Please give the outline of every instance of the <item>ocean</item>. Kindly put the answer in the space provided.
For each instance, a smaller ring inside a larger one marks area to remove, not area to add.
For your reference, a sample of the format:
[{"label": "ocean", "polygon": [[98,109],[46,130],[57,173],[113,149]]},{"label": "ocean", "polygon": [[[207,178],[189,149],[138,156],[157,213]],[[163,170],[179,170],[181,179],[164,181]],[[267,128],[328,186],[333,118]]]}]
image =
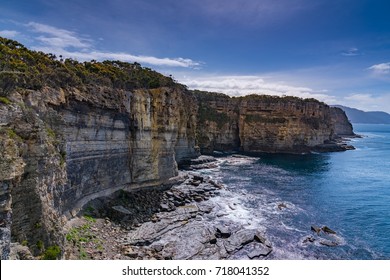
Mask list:
[{"label": "ocean", "polygon": [[[390,125],[372,125],[354,124],[354,131],[363,137],[351,139],[351,144],[355,146],[356,150],[342,152],[304,155],[266,154],[256,158],[220,158],[219,168],[213,171],[211,175],[224,183],[227,188],[241,198],[238,204],[250,212],[249,223],[263,227],[274,248],[273,252],[268,257],[272,259],[390,259]],[[325,226],[336,232],[336,234],[316,233],[310,228],[320,228]]]}]

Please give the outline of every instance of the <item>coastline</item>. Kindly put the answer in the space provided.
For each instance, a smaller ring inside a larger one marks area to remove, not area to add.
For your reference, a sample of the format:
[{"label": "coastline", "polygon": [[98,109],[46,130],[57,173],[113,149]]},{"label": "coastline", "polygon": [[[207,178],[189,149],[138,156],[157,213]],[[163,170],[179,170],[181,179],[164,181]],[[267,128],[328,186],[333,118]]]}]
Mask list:
[{"label": "coastline", "polygon": [[[246,209],[239,204],[241,198],[207,176],[203,176],[193,171],[181,171],[180,174],[184,180],[181,184],[176,185],[166,191],[160,191],[161,197],[159,208],[143,216],[137,215],[142,221],[132,218],[130,205],[120,206],[111,206],[120,202],[120,198],[113,199],[109,204],[111,208],[108,212],[110,217],[89,218],[88,209],[91,210],[92,205],[97,206],[96,202],[87,206],[81,216],[70,221],[68,233],[74,231],[80,231],[84,228],[89,228],[85,236],[94,236],[91,240],[84,242],[85,237],[80,235],[76,237],[84,241],[69,239],[66,248],[65,259],[78,259],[82,258],[99,259],[182,259],[255,259],[264,258],[272,252],[272,246],[265,234],[265,228],[258,224],[253,223],[243,217],[248,214]],[[138,192],[138,199],[143,199],[151,202],[158,198],[144,191],[143,195]]]},{"label": "coastline", "polygon": [[[169,259],[176,260],[199,259],[303,259],[303,256],[286,252],[275,238],[267,235],[268,226],[259,210],[255,213],[245,205],[248,200],[255,199],[250,194],[232,189],[227,185],[223,185],[213,175],[222,163],[237,166],[252,163],[259,159],[237,154],[218,158],[203,156],[193,161],[187,170],[180,171],[176,185],[163,189],[159,188],[130,192],[121,191],[114,196],[94,200],[87,204],[79,214],[68,222],[64,259],[127,260],[136,259],[140,260]],[[326,232],[327,226],[308,225],[307,233],[295,246],[333,247],[343,244],[342,237]],[[265,206],[282,215],[294,210],[294,206],[285,201],[278,201]],[[18,258],[15,252],[13,258]]]}]

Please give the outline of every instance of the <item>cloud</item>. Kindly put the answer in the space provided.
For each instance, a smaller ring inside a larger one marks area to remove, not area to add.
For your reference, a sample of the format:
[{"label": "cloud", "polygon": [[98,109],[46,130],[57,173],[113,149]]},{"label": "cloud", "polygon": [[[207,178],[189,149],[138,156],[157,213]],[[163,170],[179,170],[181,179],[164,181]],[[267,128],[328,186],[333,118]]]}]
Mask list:
[{"label": "cloud", "polygon": [[279,1],[271,0],[261,0],[263,1],[251,0],[244,1],[238,0],[232,0],[228,1],[222,0],[208,0],[202,1],[194,0],[190,2],[198,14],[204,15],[213,22],[232,22],[236,24],[252,25],[258,27],[259,25],[266,25],[278,21],[285,21],[305,11],[312,9],[315,5],[309,1],[299,0],[283,0]]},{"label": "cloud", "polygon": [[[82,48],[87,48],[91,47],[91,41],[86,39],[78,38],[76,33],[63,29],[56,28],[51,26],[38,23],[34,22],[31,22],[26,25],[31,28],[33,32],[41,33],[47,35],[42,35],[36,38],[36,39],[44,44],[52,47],[65,48],[69,47]],[[50,37],[46,36],[49,35]]]},{"label": "cloud", "polygon": [[376,74],[386,74],[390,73],[390,62],[386,63],[382,63],[374,65],[368,68],[368,69],[373,71]]},{"label": "cloud", "polygon": [[357,48],[351,48],[346,51],[342,52],[342,55],[345,56],[356,56],[360,55],[359,49]]},{"label": "cloud", "polygon": [[195,68],[201,64],[193,61],[189,59],[179,58],[172,59],[168,58],[160,58],[149,56],[139,56],[126,53],[117,53],[96,51],[94,50],[82,52],[74,51],[67,51],[63,49],[53,49],[49,47],[39,47],[38,50],[48,53],[55,53],[62,56],[82,61],[99,60],[97,61],[110,60],[118,60],[123,61],[143,63],[158,66],[181,67],[190,67]]},{"label": "cloud", "polygon": [[189,88],[215,92],[219,92],[234,96],[241,96],[251,94],[262,94],[282,96],[284,95],[301,97],[302,98],[314,98],[333,105],[336,101],[336,97],[326,94],[326,90],[315,90],[305,87],[289,85],[279,81],[271,81],[266,78],[258,76],[241,76],[237,75],[235,76],[212,76],[192,78],[188,78],[178,79],[181,83],[186,84]]},{"label": "cloud", "polygon": [[77,33],[47,25],[34,22],[30,22],[26,26],[36,33],[42,34],[35,38],[35,39],[39,44],[33,47],[34,49],[48,53],[52,53],[57,55],[61,55],[66,58],[71,58],[83,61],[96,60],[100,61],[105,60],[118,60],[130,62],[135,62],[158,66],[194,68],[199,68],[202,64],[187,58],[160,58],[151,56],[135,55],[123,52],[105,52],[94,49],[93,40],[80,37]]},{"label": "cloud", "polygon": [[351,107],[352,107],[367,111],[379,111],[377,110],[383,111],[390,112],[390,93],[384,93],[379,95],[375,95],[368,93],[354,93],[344,97],[343,105],[344,104]]},{"label": "cloud", "polygon": [[0,31],[0,36],[8,38],[13,38],[20,34],[18,31],[8,30],[4,30]]}]

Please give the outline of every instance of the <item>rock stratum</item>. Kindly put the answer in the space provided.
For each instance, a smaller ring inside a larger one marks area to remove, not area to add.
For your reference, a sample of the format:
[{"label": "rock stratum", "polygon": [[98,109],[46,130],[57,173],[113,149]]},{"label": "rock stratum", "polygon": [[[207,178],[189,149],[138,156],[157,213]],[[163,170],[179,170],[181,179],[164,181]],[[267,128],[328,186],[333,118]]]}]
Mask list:
[{"label": "rock stratum", "polygon": [[120,190],[131,191],[153,186],[170,186],[175,184],[179,166],[204,153],[237,151],[246,153],[275,152],[301,153],[318,150],[323,151],[347,149],[333,142],[341,135],[353,135],[352,127],[343,112],[313,99],[306,100],[293,97],[277,97],[253,95],[239,98],[232,98],[222,94],[192,91],[177,83],[171,78],[139,65],[119,62],[88,62],[82,63],[72,60],[57,60],[53,55],[31,51],[15,41],[0,38],[0,183],[0,251],[2,259],[9,259],[11,241],[27,246],[35,256],[45,256],[45,252],[64,247],[66,223],[77,214],[86,203],[100,197],[108,196]]}]

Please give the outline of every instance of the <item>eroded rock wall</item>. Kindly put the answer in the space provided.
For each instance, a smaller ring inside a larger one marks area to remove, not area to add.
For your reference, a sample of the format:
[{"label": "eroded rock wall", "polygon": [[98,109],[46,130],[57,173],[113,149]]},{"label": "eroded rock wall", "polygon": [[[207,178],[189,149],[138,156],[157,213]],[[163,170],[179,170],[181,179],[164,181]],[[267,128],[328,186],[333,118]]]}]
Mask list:
[{"label": "eroded rock wall", "polygon": [[[162,184],[177,175],[177,161],[195,157],[199,154],[195,147],[196,107],[188,106],[190,96],[185,95],[182,87],[127,91],[101,87],[88,87],[83,90],[77,89],[59,89],[45,88],[39,91],[27,90],[15,92],[9,97],[10,104],[1,104],[1,144],[8,153],[2,153],[1,168],[2,194],[4,209],[0,209],[5,221],[4,237],[11,228],[13,240],[29,245],[34,254],[40,254],[50,245],[54,244],[62,246],[64,238],[63,227],[67,219],[75,215],[86,202],[97,197],[108,195],[120,189],[128,190],[142,187]],[[12,172],[17,166],[21,166],[18,171]],[[6,235],[4,239],[9,245],[9,239]],[[9,250],[5,248],[4,259]],[[15,174],[10,177],[2,174]]]},{"label": "eroded rock wall", "polygon": [[288,97],[283,98],[264,96],[250,96],[241,99],[240,106],[240,130],[241,150],[244,152],[289,152],[295,153],[308,152],[314,147],[332,139],[334,136],[334,130],[330,115],[330,108],[325,104],[315,100],[303,100],[298,98]]},{"label": "eroded rock wall", "polygon": [[[292,97],[282,97],[254,95],[232,98],[226,95],[195,91],[194,93],[198,100],[199,105],[198,116],[198,142],[202,153],[211,153],[215,151],[239,151],[249,153],[274,152],[300,153],[315,150],[317,146],[334,140],[340,132],[340,128],[345,128],[350,125],[347,119],[340,115],[336,119],[333,111],[328,105],[313,99],[303,99]],[[339,120],[343,124],[338,124]]]},{"label": "eroded rock wall", "polygon": [[219,151],[238,151],[240,146],[239,125],[239,99],[235,98],[231,98],[223,94],[219,94],[195,91],[194,95],[195,95],[198,101],[198,121],[197,138],[201,153],[209,154],[216,150]]},{"label": "eroded rock wall", "polygon": [[0,165],[1,186],[0,193],[1,242],[2,258],[8,258],[10,238],[23,244],[27,244],[35,255],[41,254],[49,245],[64,245],[63,228],[68,219],[76,215],[83,205],[93,199],[111,194],[119,190],[129,190],[164,184],[177,175],[179,165],[199,155],[199,150],[204,153],[211,153],[216,150],[222,151],[263,152],[305,152],[335,138],[335,124],[343,119],[340,114],[335,118],[328,106],[323,103],[313,100],[259,96],[232,98],[222,94],[187,91],[182,85],[152,89],[137,89],[129,91],[100,86],[87,86],[83,88],[56,89],[47,87],[40,90],[17,90],[7,97],[7,102],[0,102],[0,143],[2,150]]}]

